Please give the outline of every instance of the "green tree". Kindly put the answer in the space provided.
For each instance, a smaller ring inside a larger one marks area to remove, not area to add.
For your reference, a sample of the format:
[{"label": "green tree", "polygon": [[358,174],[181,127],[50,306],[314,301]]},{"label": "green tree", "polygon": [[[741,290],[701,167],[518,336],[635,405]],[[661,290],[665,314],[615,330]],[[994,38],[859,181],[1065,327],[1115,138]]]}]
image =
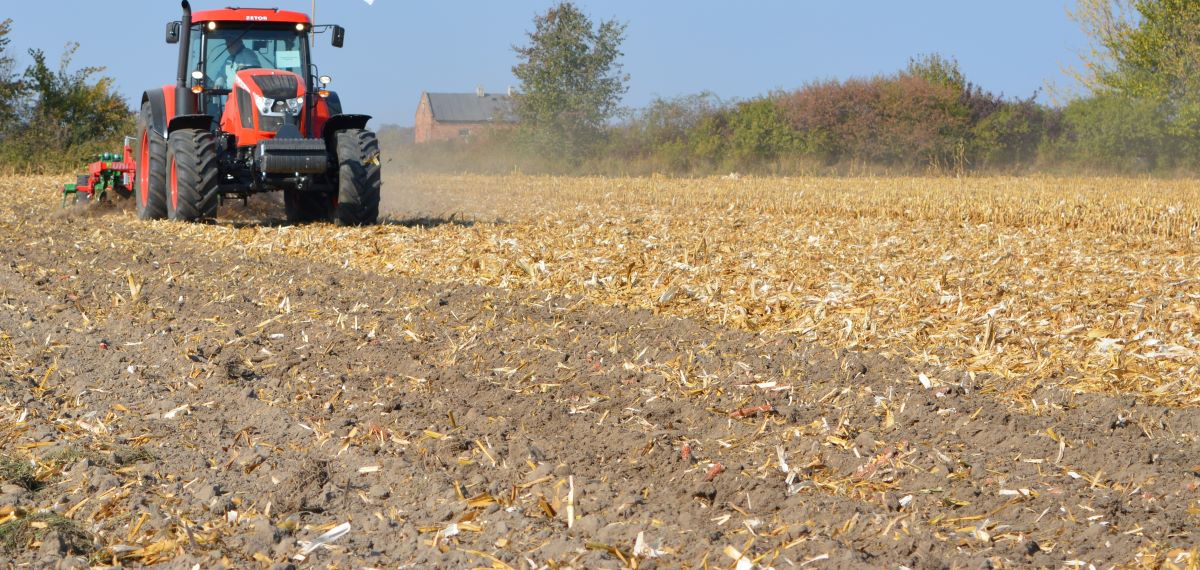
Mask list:
[{"label": "green tree", "polygon": [[972,127],[973,138],[972,151],[981,167],[1007,167],[1023,165],[1033,160],[1045,133],[1045,110],[1031,98],[1027,100],[1004,103],[994,112],[986,116]]},{"label": "green tree", "polygon": [[12,19],[5,19],[0,25],[0,134],[8,132],[16,123],[21,105],[24,100],[24,84],[15,73],[15,60],[7,49],[11,40],[8,36],[11,30]]},{"label": "green tree", "polygon": [[1136,26],[1134,0],[1076,0],[1076,7],[1068,13],[1077,22],[1089,41],[1088,49],[1081,54],[1082,69],[1070,69],[1070,74],[1085,88],[1094,92],[1104,91],[1110,88],[1105,79],[1113,73],[1129,32]]},{"label": "green tree", "polygon": [[950,57],[946,57],[936,53],[920,55],[910,58],[905,71],[906,74],[922,78],[932,83],[955,88],[965,91],[969,85],[965,76],[961,71],[957,59]]},{"label": "green tree", "polygon": [[721,110],[703,117],[688,134],[688,140],[690,153],[706,166],[710,168],[720,166],[728,150],[726,142],[729,130],[728,119],[729,112],[725,110]]},{"label": "green tree", "polygon": [[1090,167],[1127,172],[1141,172],[1173,166],[1178,142],[1167,134],[1162,115],[1154,104],[1144,99],[1129,98],[1115,93],[1099,95],[1074,101],[1065,108],[1064,114],[1068,135],[1066,152],[1076,161]]},{"label": "green tree", "polygon": [[1092,50],[1084,57],[1085,69],[1079,76],[1084,84],[1095,92],[1115,92],[1127,97],[1146,100],[1159,106],[1172,133],[1178,135],[1193,136],[1200,123],[1200,3],[1190,0],[1077,0],[1077,8],[1073,14],[1093,40]]},{"label": "green tree", "polygon": [[738,166],[747,167],[773,160],[796,149],[797,145],[795,134],[783,116],[774,100],[766,98],[761,98],[740,103],[734,108],[730,118],[731,134],[729,144],[730,159]]},{"label": "green tree", "polygon": [[521,83],[516,109],[524,128],[540,151],[559,157],[577,160],[601,138],[606,123],[617,109],[622,96],[627,90],[628,75],[621,74],[620,49],[626,26],[613,20],[603,21],[597,26],[571,2],[563,2],[534,18],[534,30],[528,33],[529,45],[513,47],[520,61],[512,70]]},{"label": "green tree", "polygon": [[2,150],[4,162],[14,167],[44,170],[56,170],[87,161],[93,154],[118,148],[121,136],[133,131],[133,117],[124,99],[115,91],[112,79],[108,77],[92,78],[103,71],[103,67],[85,67],[71,71],[70,62],[79,44],[68,44],[56,71],[49,66],[44,52],[33,48],[29,53],[33,63],[24,71],[23,78],[25,104],[18,108],[16,123],[5,137]]},{"label": "green tree", "polygon": [[715,94],[706,91],[698,94],[682,96],[670,99],[656,98],[635,118],[641,125],[645,137],[652,146],[686,139],[688,132],[695,128],[703,118],[716,112],[723,104]]}]

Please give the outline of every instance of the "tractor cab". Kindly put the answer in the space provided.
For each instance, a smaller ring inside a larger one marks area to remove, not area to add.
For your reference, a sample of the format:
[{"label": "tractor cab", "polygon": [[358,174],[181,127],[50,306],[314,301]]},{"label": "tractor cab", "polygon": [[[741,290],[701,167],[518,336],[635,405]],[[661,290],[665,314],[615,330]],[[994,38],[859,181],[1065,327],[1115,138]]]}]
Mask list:
[{"label": "tractor cab", "polygon": [[257,25],[253,23],[225,23],[222,27],[217,21],[209,21],[202,31],[194,31],[188,64],[189,68],[203,73],[196,83],[201,83],[213,91],[232,90],[234,83],[234,77],[237,71],[256,68],[288,71],[304,78],[308,64],[308,50],[307,27],[302,22],[292,27],[287,25]]},{"label": "tractor cab", "polygon": [[[285,125],[295,126],[295,131],[285,130],[285,136],[315,136],[327,118],[341,111],[336,95],[324,88],[315,75],[316,67],[311,61],[309,34],[315,31],[306,14],[275,9],[226,8],[193,12],[188,32],[186,70],[186,85],[196,96],[196,113],[211,116],[234,145],[242,147],[254,146],[258,141],[276,137]],[[341,47],[345,31],[337,26],[321,26],[333,29],[333,45]],[[178,41],[179,22],[168,24],[167,39]]]},{"label": "tractor cab", "polygon": [[[243,27],[215,27],[215,22],[210,22],[215,28],[195,35],[188,65],[193,85],[201,85],[203,90],[198,111],[213,116],[221,125],[222,130],[233,132],[241,122],[250,127],[260,127],[262,131],[277,132],[285,112],[300,119],[307,84],[308,40],[302,24],[281,29],[256,29],[252,23]],[[237,107],[239,112],[225,116],[226,102],[235,91],[241,104]],[[259,82],[266,82],[275,98],[267,97]],[[290,87],[286,93],[279,93],[279,87]],[[240,77],[242,70],[257,70]]]}]

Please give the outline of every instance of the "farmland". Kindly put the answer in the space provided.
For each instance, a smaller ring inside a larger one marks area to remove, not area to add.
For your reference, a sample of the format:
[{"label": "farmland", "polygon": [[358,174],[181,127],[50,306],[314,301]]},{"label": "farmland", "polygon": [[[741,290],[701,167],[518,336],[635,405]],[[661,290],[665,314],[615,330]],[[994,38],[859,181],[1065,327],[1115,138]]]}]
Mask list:
[{"label": "farmland", "polygon": [[[1194,567],[1200,491],[1197,459],[1200,328],[1200,184],[1190,181],[1060,178],[575,178],[391,173],[384,180],[390,222],[373,227],[284,226],[267,204],[227,205],[216,224],[140,223],[124,206],[55,209],[56,177],[0,180],[0,390],[0,547],[10,559],[37,565],[71,551],[94,564],[272,567],[305,552],[306,564],[343,567],[796,567],[1079,566]],[[323,547],[319,535],[350,527]]]}]

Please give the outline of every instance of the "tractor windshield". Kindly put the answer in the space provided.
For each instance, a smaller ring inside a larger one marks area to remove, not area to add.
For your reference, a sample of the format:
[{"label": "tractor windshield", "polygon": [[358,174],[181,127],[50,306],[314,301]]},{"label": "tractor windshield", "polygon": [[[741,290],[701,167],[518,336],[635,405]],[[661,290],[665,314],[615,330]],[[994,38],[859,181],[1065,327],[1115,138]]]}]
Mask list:
[{"label": "tractor windshield", "polygon": [[215,89],[232,89],[235,75],[240,69],[255,68],[264,68],[285,70],[297,73],[302,78],[306,78],[307,47],[306,34],[292,29],[250,28],[220,28],[206,32],[202,49],[204,53],[204,71],[208,87]]}]

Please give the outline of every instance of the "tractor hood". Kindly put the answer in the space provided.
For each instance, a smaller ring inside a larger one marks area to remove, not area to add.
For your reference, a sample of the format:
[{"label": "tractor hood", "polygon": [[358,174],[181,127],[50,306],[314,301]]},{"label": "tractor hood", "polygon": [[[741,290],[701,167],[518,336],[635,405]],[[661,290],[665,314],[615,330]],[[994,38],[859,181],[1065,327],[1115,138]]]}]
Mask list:
[{"label": "tractor hood", "polygon": [[251,95],[257,109],[261,112],[283,112],[286,108],[288,102],[298,98],[302,99],[304,92],[302,78],[291,71],[268,69],[245,69],[237,72],[235,84],[239,89],[244,90]]},{"label": "tractor hood", "polygon": [[270,137],[267,133],[276,133],[285,125],[299,125],[300,117],[304,109],[304,83],[300,76],[290,71],[254,68],[237,71],[234,83],[234,95],[238,104],[227,107],[227,112],[236,109],[238,121],[243,129],[251,129],[262,132],[263,136]]}]

